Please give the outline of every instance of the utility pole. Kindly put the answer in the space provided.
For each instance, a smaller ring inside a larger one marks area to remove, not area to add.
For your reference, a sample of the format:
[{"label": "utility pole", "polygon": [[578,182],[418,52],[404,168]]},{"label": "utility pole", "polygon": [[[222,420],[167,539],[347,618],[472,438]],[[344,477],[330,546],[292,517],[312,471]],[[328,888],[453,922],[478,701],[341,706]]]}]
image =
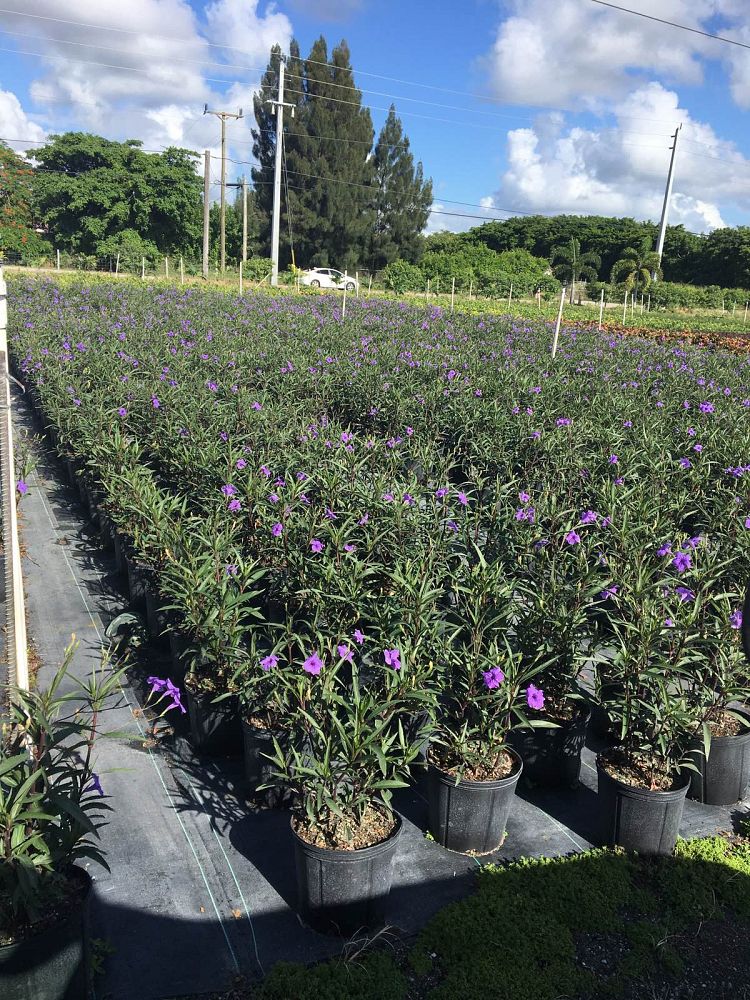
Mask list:
[{"label": "utility pole", "polygon": [[210,150],[204,150],[204,192],[203,215],[203,248],[202,271],[204,280],[208,278],[209,266],[209,233],[210,211]]},{"label": "utility pole", "polygon": [[673,137],[673,144],[671,148],[671,156],[662,212],[659,232],[656,251],[658,255],[660,264],[662,256],[672,191],[675,160],[679,133],[682,127],[681,123],[676,129]]},{"label": "utility pole", "polygon": [[204,104],[204,114],[213,114],[221,120],[221,185],[220,208],[220,270],[224,274],[226,259],[225,230],[226,198],[226,119],[233,119],[238,120],[243,118],[243,111],[241,107],[237,113],[222,111],[209,110]]},{"label": "utility pole", "polygon": [[247,245],[248,229],[247,206],[247,183],[243,177],[242,184],[242,259],[243,263],[247,263]]},{"label": "utility pole", "polygon": [[279,238],[280,232],[280,212],[283,124],[283,111],[285,107],[289,107],[294,118],[294,104],[284,104],[284,81],[285,63],[282,56],[279,63],[278,97],[276,101],[271,100],[267,102],[274,108],[276,116],[276,136],[273,201],[271,247],[272,269],[270,283],[274,286],[278,285]]}]

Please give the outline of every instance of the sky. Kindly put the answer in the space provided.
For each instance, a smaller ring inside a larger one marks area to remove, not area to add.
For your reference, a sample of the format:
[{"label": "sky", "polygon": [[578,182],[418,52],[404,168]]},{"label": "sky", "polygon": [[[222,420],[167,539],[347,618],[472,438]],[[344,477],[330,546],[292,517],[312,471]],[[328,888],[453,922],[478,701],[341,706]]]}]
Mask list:
[{"label": "sky", "polygon": [[[0,89],[0,138],[22,153],[51,133],[83,129],[114,139],[138,138],[149,151],[175,144],[219,154],[219,122],[202,108],[245,109],[248,118],[228,125],[230,178],[250,172],[252,98],[274,42],[285,48],[296,37],[305,56],[321,33],[332,46],[346,38],[358,87],[379,131],[391,102],[395,104],[415,156],[433,180],[434,202],[428,230],[465,230],[487,219],[523,213],[602,214],[659,220],[674,129],[681,124],[670,221],[696,233],[747,222],[750,205],[750,51],[584,0],[226,0],[0,0]],[[618,0],[622,6],[750,44],[750,0]]]}]

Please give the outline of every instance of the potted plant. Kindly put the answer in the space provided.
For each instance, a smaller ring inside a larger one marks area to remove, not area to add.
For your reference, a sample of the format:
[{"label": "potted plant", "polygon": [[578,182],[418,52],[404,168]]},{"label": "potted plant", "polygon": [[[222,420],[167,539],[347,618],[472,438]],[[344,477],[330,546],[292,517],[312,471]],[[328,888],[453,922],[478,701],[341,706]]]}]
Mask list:
[{"label": "potted plant", "polygon": [[628,568],[623,570],[617,596],[618,610],[612,615],[610,641],[614,647],[609,674],[614,681],[606,708],[613,725],[614,743],[597,756],[598,792],[604,842],[647,854],[669,854],[674,850],[693,766],[686,755],[691,741],[700,727],[700,712],[689,690],[700,655],[693,646],[697,612],[696,593],[685,580],[675,578],[649,564],[650,553],[642,551],[635,554]]},{"label": "potted plant", "polygon": [[67,675],[75,646],[72,642],[60,667],[46,692],[13,692],[9,725],[3,727],[0,762],[0,978],[3,1000],[77,1000],[88,995],[88,953],[87,912],[92,890],[91,877],[79,863],[87,858],[107,867],[97,840],[108,806],[94,765],[93,752],[102,710],[118,684],[120,672],[108,670],[105,661],[85,683]]},{"label": "potted plant", "polygon": [[[515,585],[515,641],[526,664],[540,667],[535,683],[545,691],[545,705],[539,716],[552,724],[514,730],[511,742],[524,761],[524,781],[531,785],[575,787],[579,781],[582,753],[591,708],[581,689],[580,678],[584,665],[590,660],[591,618],[589,610],[592,600],[601,590],[601,575],[596,558],[590,558],[585,531],[602,519],[595,511],[584,511],[568,530],[555,537],[534,540],[525,562],[525,571]],[[528,514],[531,509],[527,500],[519,510]]]},{"label": "potted plant", "polygon": [[738,633],[743,624],[743,611],[739,608],[740,595],[736,593],[719,593],[717,585],[713,595],[703,600],[696,598],[696,634],[692,644],[697,656],[690,688],[695,703],[700,725],[690,750],[691,763],[689,797],[711,805],[730,805],[744,798],[750,783],[750,713],[746,706],[750,699],[750,680]]},{"label": "potted plant", "polygon": [[353,640],[346,636],[328,644],[319,635],[313,639],[299,638],[293,669],[278,672],[278,682],[283,684],[298,742],[286,747],[274,740],[274,780],[294,790],[294,807],[291,822],[297,877],[299,911],[304,921],[317,930],[344,935],[382,925],[391,882],[392,864],[403,822],[393,808],[392,791],[409,783],[408,766],[418,758],[422,734],[410,740],[396,720],[415,706],[392,695],[388,675],[411,669],[409,658],[399,649],[384,649],[378,662],[370,663],[368,684],[363,683],[360,655]]}]

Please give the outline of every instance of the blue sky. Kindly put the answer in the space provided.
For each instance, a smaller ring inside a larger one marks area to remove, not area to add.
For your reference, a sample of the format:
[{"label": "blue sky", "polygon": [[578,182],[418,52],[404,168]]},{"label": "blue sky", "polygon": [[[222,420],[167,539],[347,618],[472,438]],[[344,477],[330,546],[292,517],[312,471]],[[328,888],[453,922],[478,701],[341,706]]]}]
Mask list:
[{"label": "blue sky", "polygon": [[[747,221],[750,204],[750,52],[581,0],[291,0],[255,0],[127,0],[9,0],[18,13],[0,13],[0,65],[0,138],[40,141],[46,133],[77,127],[114,138],[139,137],[147,149],[175,143],[217,151],[218,123],[201,115],[202,105],[251,108],[252,94],[272,43],[297,38],[305,55],[320,33],[333,45],[344,37],[350,45],[356,81],[374,110],[395,102],[415,154],[434,181],[436,210],[502,218],[503,210],[610,214],[658,218],[673,129],[682,122],[672,218],[695,232]],[[750,42],[750,5],[744,0],[628,0],[625,6]],[[247,122],[230,127],[230,155],[238,161],[251,158]],[[435,213],[430,228],[468,228],[477,220]],[[374,125],[379,129],[385,112],[373,110]]]}]

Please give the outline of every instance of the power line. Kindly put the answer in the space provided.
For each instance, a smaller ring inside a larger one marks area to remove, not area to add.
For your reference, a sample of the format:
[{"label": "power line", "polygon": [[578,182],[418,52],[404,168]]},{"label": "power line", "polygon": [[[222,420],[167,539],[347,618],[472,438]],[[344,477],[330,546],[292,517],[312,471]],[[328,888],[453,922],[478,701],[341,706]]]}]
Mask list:
[{"label": "power line", "polygon": [[737,46],[746,49],[750,49],[750,44],[742,42],[737,39],[722,36],[696,28],[675,22],[611,3],[606,0],[591,0],[591,2],[622,12],[638,16],[645,19],[689,32],[708,38]]},{"label": "power line", "polygon": [[[141,31],[137,29],[131,29],[55,17],[10,9],[0,8],[0,14],[7,14],[39,20],[124,34],[142,36],[174,42],[199,43],[213,48],[253,55],[252,51],[222,43],[213,42],[201,36],[190,38]],[[504,106],[509,103],[491,94],[474,93],[415,80],[406,80],[365,70],[350,68],[356,74],[408,86],[413,86]],[[557,111],[574,114],[580,113],[575,109],[555,106],[534,105],[538,110]],[[622,115],[619,117],[672,125],[672,120],[647,118],[643,116]],[[301,62],[341,69],[336,64],[319,60],[299,58]],[[24,53],[19,54],[40,55],[37,53]],[[231,65],[217,62],[217,65]],[[345,86],[337,83],[332,86]],[[268,72],[268,67],[263,72]]]}]

